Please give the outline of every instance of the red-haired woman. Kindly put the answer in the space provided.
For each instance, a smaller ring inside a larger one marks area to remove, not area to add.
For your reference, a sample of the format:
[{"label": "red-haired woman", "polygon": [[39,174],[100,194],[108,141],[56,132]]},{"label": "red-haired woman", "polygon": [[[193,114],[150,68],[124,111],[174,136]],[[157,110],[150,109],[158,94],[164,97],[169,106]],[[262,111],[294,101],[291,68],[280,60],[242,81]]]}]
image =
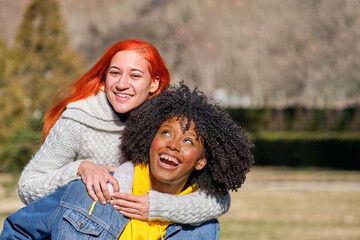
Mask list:
[{"label": "red-haired woman", "polygon": [[[110,173],[125,160],[120,156],[120,136],[129,111],[137,107],[150,97],[157,94],[169,85],[170,75],[164,62],[155,47],[148,43],[140,40],[126,40],[117,43],[108,49],[95,65],[77,81],[57,94],[63,98],[47,112],[44,118],[43,138],[41,147],[26,166],[21,175],[18,186],[20,198],[26,205],[53,192],[71,181],[81,178],[86,185],[89,195],[95,200],[105,203],[110,201],[110,194],[106,182],[112,184],[115,192],[119,191],[119,186],[116,180]],[[228,210],[230,203],[229,196],[207,196],[199,191],[177,200],[182,202],[183,209],[174,209],[172,201],[166,194],[155,192],[140,196],[123,194],[122,198],[129,201],[123,201],[123,206],[116,206],[126,216],[139,219],[153,219],[157,218],[182,223],[197,223],[220,216]],[[192,206],[192,201],[203,202],[206,212]]]}]

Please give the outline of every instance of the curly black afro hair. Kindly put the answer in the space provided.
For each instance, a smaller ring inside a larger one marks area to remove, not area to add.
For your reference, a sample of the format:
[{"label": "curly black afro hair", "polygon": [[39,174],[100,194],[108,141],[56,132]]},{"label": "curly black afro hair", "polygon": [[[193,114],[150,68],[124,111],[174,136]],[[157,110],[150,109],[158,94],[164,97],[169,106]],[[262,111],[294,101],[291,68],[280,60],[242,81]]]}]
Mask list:
[{"label": "curly black afro hair", "polygon": [[236,190],[241,187],[254,161],[251,151],[253,145],[247,136],[246,132],[238,126],[224,110],[214,103],[196,88],[192,92],[182,81],[179,87],[172,86],[165,90],[160,94],[146,101],[140,106],[131,112],[126,122],[126,126],[122,135],[122,139],[121,150],[125,158],[137,162],[144,162],[149,163],[149,150],[154,137],[162,123],[170,118],[175,117],[187,121],[184,131],[188,129],[190,125],[190,119],[195,123],[195,130],[204,140],[204,149],[207,156],[207,163],[201,171],[194,170],[188,180],[186,186],[197,183],[202,190],[209,194],[222,192],[221,193],[226,194],[228,190]]}]

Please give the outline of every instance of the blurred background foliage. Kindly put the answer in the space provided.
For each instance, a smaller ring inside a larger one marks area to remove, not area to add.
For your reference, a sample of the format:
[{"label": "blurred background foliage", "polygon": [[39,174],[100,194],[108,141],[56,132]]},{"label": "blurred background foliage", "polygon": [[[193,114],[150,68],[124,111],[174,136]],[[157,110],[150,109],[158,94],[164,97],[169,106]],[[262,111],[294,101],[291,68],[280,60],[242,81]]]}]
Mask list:
[{"label": "blurred background foliage", "polygon": [[0,171],[6,171],[19,172],[39,146],[41,135],[41,120],[50,103],[60,89],[76,79],[84,69],[85,60],[75,52],[68,49],[68,36],[64,28],[57,1],[45,1],[33,0],[27,6],[11,47],[7,46],[3,39],[1,43],[1,55],[0,66],[1,70],[0,95]]},{"label": "blurred background foliage", "polygon": [[254,153],[258,165],[316,166],[340,169],[360,169],[359,157],[360,99],[360,27],[360,2],[356,0],[298,0],[290,1],[268,0],[230,0],[226,1],[210,0],[109,0],[105,2],[101,0],[46,0],[1,0],[0,5],[0,171],[19,172],[39,146],[41,133],[41,120],[58,90],[75,80],[100,57],[108,47],[119,40],[137,38],[150,42],[158,48],[169,68],[174,84],[183,78],[188,85],[197,85],[207,94],[220,102],[240,125],[248,130],[256,145]]}]

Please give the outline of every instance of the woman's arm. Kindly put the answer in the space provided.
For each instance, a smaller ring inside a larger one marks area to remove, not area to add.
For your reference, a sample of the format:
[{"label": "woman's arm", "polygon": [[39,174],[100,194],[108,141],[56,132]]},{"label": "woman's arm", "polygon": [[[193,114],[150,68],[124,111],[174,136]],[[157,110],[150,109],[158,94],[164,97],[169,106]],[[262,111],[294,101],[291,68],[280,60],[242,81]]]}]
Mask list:
[{"label": "woman's arm", "polygon": [[190,194],[182,195],[173,195],[150,190],[148,194],[140,195],[140,196],[124,193],[116,193],[113,195],[116,199],[112,200],[111,204],[125,216],[131,218],[143,220],[148,219],[159,219],[185,224],[198,225],[211,219],[214,219],[226,213],[230,207],[230,195],[217,194],[215,195],[207,195],[201,191],[197,191]]},{"label": "woman's arm", "polygon": [[211,219],[214,219],[226,213],[230,207],[230,195],[217,194],[215,195],[207,195],[201,190],[189,194],[177,196],[178,195],[172,195],[149,190],[149,219],[160,219],[185,224],[190,224],[195,225]]},{"label": "woman's arm", "polygon": [[21,175],[18,185],[18,189],[20,198],[25,204],[29,204],[34,201],[51,193],[73,180],[78,179],[77,173],[79,165],[82,161],[75,161],[79,146],[80,132],[80,124],[72,120],[60,118],[55,124],[51,130],[45,141],[37,152],[26,166]]}]

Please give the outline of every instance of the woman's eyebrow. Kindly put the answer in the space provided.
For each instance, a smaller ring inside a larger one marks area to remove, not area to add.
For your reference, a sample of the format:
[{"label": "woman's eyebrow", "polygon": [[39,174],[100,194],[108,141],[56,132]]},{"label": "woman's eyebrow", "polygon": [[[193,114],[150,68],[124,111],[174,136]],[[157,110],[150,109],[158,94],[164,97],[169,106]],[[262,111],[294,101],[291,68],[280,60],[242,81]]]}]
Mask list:
[{"label": "woman's eyebrow", "polygon": [[[131,71],[138,71],[142,73],[143,74],[145,73],[141,70],[136,68],[132,68]],[[120,70],[120,68],[116,66],[110,66],[109,69],[114,68],[118,70]]]},{"label": "woman's eyebrow", "polygon": [[167,124],[162,124],[164,125],[161,125],[159,129],[165,127],[171,128],[172,130],[173,127]]},{"label": "woman's eyebrow", "polygon": [[193,133],[189,132],[191,131],[186,131],[187,134],[194,137],[197,137],[197,135]]},{"label": "woman's eyebrow", "polygon": [[134,68],[132,68],[131,71],[138,71],[144,74],[144,72],[142,70]]},{"label": "woman's eyebrow", "polygon": [[120,69],[120,68],[116,66],[112,66],[110,67],[109,68],[109,69],[114,68],[118,69],[119,71]]}]

